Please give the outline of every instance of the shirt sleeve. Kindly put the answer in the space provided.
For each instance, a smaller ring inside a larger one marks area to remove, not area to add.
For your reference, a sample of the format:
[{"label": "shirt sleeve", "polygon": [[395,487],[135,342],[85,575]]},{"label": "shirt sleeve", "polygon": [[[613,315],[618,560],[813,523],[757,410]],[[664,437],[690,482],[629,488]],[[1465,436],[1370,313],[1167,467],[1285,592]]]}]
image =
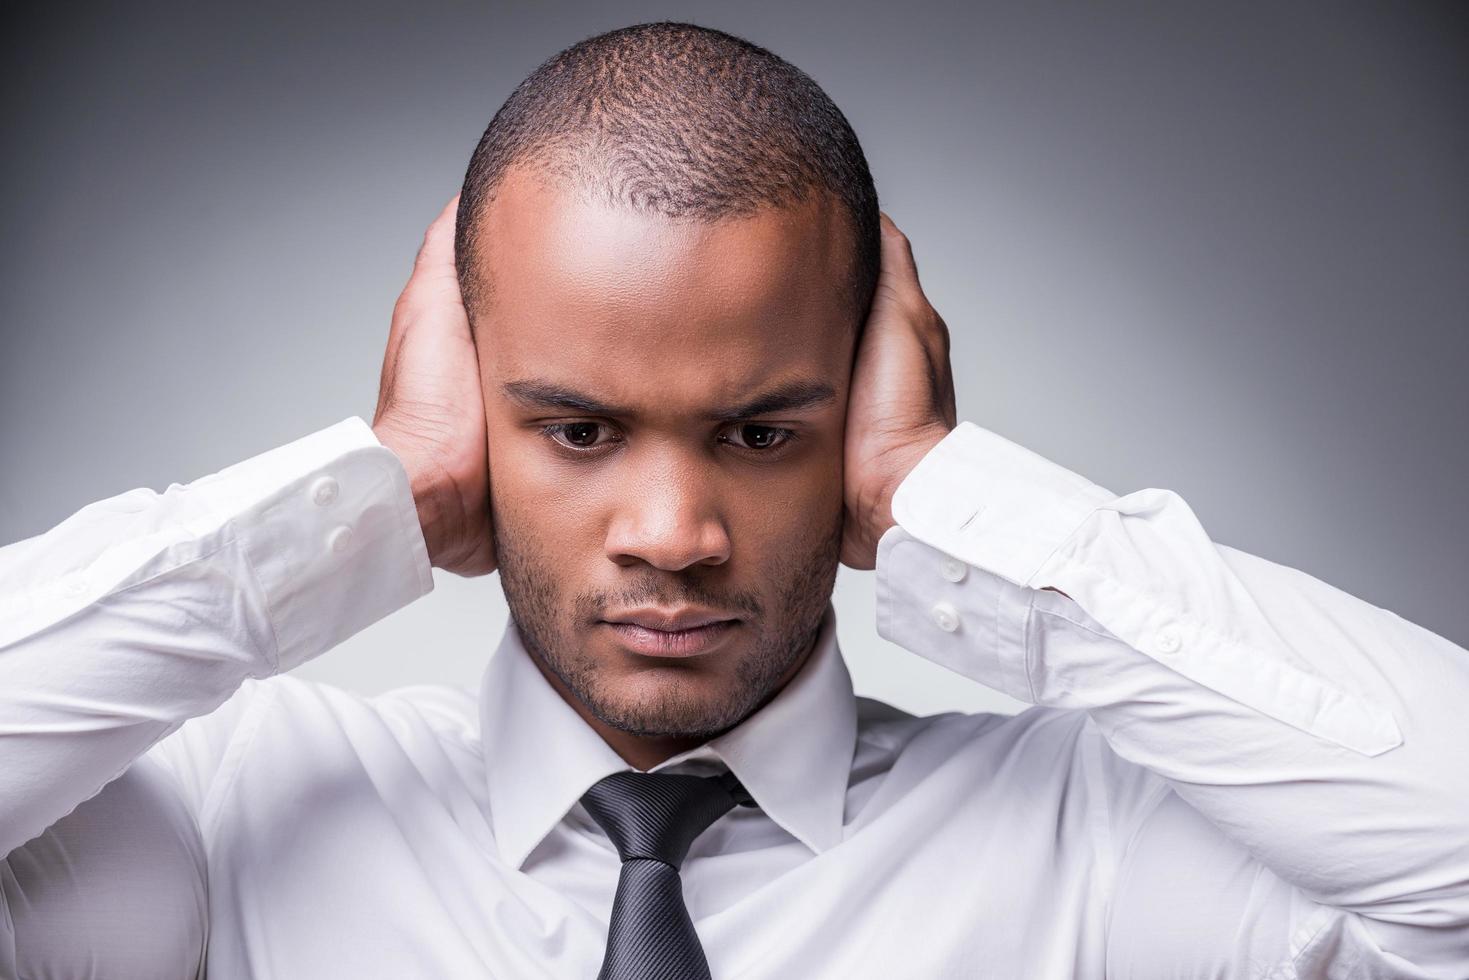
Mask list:
[{"label": "shirt sleeve", "polygon": [[[897,523],[878,544],[878,628],[881,636],[1028,703],[1086,711],[1118,763],[1146,769],[1171,793],[1158,794],[1142,779],[1112,779],[1112,844],[1121,861],[1112,944],[1143,941],[1192,914],[1228,932],[1247,919],[1276,918],[1279,957],[1318,976],[1469,976],[1469,768],[1461,760],[1469,735],[1469,653],[1447,640],[1293,569],[1214,543],[1178,494],[1154,488],[1120,496],[967,421],[941,441],[900,485],[892,504]],[[1186,858],[1177,841],[1214,829],[1281,885],[1215,890],[1203,875],[1155,873]],[[1172,795],[1205,819],[1180,831]],[[1259,944],[1276,942],[1255,928]]]},{"label": "shirt sleeve", "polygon": [[[432,589],[431,570],[405,471],[360,418],[352,418],[163,494],[141,488],[89,505],[44,534],[0,549],[0,856],[0,975],[14,962],[19,884],[47,885],[36,855],[67,850],[38,837],[115,781],[119,786],[66,826],[76,829],[118,819],[116,800],[132,800],[122,810],[166,814],[186,852],[198,829],[181,826],[204,809],[236,723],[248,710],[252,680],[294,668]],[[118,780],[147,751],[149,764]]]}]

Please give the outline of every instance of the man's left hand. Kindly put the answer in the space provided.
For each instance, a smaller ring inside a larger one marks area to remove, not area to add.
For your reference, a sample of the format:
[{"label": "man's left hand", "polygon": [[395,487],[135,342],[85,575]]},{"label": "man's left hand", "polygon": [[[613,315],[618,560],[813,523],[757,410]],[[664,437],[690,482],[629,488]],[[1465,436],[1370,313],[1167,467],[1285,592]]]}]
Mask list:
[{"label": "man's left hand", "polygon": [[895,523],[890,506],[894,491],[921,458],[957,424],[948,328],[922,293],[909,241],[884,212],[881,216],[881,270],[855,362],[846,421],[844,460],[845,515],[841,562],[856,569],[874,569],[878,539]]}]

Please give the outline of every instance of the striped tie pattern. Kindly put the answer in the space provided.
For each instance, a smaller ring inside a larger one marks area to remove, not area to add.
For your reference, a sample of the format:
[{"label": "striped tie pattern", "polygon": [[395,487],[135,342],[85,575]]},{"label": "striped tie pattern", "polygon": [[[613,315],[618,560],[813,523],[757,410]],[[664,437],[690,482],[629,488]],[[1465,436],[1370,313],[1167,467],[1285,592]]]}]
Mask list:
[{"label": "striped tie pattern", "polygon": [[755,805],[731,772],[712,777],[627,771],[615,773],[596,782],[580,800],[618,850],[622,865],[610,920],[607,947],[598,980],[710,980],[708,964],[683,899],[679,870],[692,842],[716,820],[737,804]]}]

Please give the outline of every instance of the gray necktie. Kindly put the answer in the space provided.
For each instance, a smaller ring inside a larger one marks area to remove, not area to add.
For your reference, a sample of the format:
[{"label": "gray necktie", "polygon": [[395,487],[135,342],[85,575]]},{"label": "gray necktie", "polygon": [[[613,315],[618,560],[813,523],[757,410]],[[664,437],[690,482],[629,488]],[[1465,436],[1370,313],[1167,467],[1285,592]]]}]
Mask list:
[{"label": "gray necktie", "polygon": [[683,899],[679,869],[694,839],[736,804],[756,805],[731,773],[711,777],[630,771],[614,773],[600,780],[583,795],[581,802],[614,844],[623,862],[610,919],[608,941],[599,980],[710,980],[709,967]]}]

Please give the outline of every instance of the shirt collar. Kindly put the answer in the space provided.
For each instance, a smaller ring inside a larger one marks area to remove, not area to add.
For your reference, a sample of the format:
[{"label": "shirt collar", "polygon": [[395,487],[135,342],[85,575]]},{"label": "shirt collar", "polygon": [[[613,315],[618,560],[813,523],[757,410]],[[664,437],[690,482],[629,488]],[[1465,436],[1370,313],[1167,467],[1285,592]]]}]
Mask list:
[{"label": "shirt collar", "polygon": [[[729,768],[770,818],[818,854],[842,839],[846,793],[855,742],[855,701],[849,675],[837,646],[834,611],[828,604],[813,651],[801,669],[771,701],[729,731],[654,768],[660,770],[689,760],[716,758]],[[560,696],[534,665],[511,620],[483,676],[480,701],[480,722],[492,828],[502,857],[517,869],[593,783],[610,773],[632,769]]]}]

